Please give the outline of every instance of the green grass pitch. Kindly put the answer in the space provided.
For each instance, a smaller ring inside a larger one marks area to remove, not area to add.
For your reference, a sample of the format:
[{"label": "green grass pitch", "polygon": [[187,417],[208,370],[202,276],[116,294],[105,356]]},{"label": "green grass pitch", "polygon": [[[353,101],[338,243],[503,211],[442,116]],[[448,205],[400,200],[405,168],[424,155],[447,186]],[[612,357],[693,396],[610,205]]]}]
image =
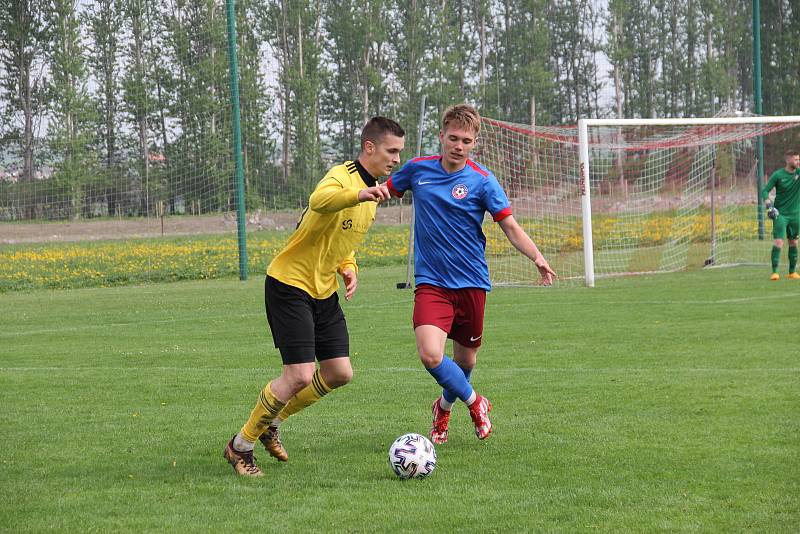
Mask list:
[{"label": "green grass pitch", "polygon": [[768,282],[769,269],[739,268],[602,280],[596,288],[498,288],[489,295],[484,340],[473,382],[493,403],[494,433],[484,443],[475,439],[465,407],[455,407],[449,444],[437,446],[438,466],[429,480],[400,481],[387,466],[387,447],[400,433],[429,431],[430,405],[439,392],[417,359],[410,321],[412,292],[394,289],[406,272],[401,266],[363,269],[356,299],[344,305],[351,334],[354,382],[286,422],[282,431],[291,459],[285,465],[255,451],[267,476],[257,480],[237,478],[222,457],[223,445],[245,420],[263,384],[279,372],[279,358],[271,343],[263,310],[263,280],[187,282],[116,288],[18,292],[0,295],[0,425],[3,448],[0,470],[0,531],[367,532],[796,532],[800,517],[800,281]]}]

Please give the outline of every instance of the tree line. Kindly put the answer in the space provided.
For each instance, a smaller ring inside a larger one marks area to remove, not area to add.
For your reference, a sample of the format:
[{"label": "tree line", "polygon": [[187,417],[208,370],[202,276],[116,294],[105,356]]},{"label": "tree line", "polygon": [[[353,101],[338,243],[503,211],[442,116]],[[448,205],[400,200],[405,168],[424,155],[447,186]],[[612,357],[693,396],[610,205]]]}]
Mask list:
[{"label": "tree line", "polygon": [[[752,2],[741,0],[448,0],[425,2],[414,0],[239,0],[235,3],[245,177],[248,206],[275,209],[298,206],[329,164],[357,154],[360,128],[368,117],[383,113],[407,127],[407,156],[415,151],[422,94],[428,99],[422,146],[435,150],[436,121],[446,106],[459,101],[474,102],[484,115],[526,124],[570,124],[582,117],[680,117],[713,115],[724,108],[753,110]],[[0,14],[0,218],[54,218],[233,210],[229,69],[224,0],[7,0]],[[800,39],[800,8],[791,0],[761,1],[764,114],[795,114],[800,107],[800,65],[796,44]]]}]

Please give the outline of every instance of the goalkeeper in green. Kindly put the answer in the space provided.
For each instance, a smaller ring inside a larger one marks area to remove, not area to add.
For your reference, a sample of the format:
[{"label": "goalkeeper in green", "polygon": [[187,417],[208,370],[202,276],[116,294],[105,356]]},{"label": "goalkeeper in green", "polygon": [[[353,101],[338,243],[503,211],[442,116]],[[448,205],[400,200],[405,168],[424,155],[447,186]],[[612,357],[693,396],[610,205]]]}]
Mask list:
[{"label": "goalkeeper in green", "polygon": [[[796,272],[798,256],[798,238],[800,234],[800,152],[793,150],[788,150],[784,153],[785,167],[777,170],[771,175],[761,192],[762,199],[766,201],[767,214],[773,221],[773,236],[774,240],[771,256],[772,273],[771,280],[779,280],[778,268],[784,240],[788,238],[789,279],[800,279],[800,275]],[[774,188],[776,192],[774,201],[770,202],[768,198],[770,191]]]}]

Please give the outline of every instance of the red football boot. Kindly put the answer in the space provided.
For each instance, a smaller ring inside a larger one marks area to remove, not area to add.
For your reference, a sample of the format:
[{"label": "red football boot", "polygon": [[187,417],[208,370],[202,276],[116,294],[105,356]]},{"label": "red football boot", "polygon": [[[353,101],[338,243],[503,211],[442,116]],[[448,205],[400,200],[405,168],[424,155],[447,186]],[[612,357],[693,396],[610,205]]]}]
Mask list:
[{"label": "red football boot", "polygon": [[440,444],[448,442],[448,429],[451,412],[441,408],[440,403],[440,398],[437,398],[434,402],[432,407],[433,419],[432,427],[430,435],[431,441],[435,444]]},{"label": "red football boot", "polygon": [[489,436],[493,428],[492,424],[488,417],[488,415],[492,408],[491,401],[478,394],[476,399],[469,407],[469,412],[475,426],[475,432],[477,437],[482,440]]}]

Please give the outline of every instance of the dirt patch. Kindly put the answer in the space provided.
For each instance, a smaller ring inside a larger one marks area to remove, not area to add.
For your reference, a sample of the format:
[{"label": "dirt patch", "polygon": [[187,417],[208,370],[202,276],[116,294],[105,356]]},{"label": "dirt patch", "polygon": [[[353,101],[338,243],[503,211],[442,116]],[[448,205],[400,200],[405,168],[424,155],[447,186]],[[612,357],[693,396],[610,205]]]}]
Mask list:
[{"label": "dirt patch", "polygon": [[[166,236],[174,236],[233,233],[237,231],[236,213],[231,212],[221,214],[194,216],[174,216],[128,219],[77,220],[73,221],[53,222],[0,223],[0,244],[38,243],[139,238]],[[247,231],[268,230],[285,230],[294,228],[301,212],[262,212],[258,210],[247,215],[246,225]],[[410,215],[410,207],[407,205],[379,207],[375,223],[382,224],[399,224],[408,222]]]}]

